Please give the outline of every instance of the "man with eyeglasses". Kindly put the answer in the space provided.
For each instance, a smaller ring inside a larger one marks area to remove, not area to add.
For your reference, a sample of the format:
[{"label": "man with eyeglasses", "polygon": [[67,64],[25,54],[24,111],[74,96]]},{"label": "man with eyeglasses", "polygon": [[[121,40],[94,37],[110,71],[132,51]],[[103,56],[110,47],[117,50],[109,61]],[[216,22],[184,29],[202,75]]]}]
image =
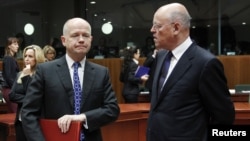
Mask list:
[{"label": "man with eyeglasses", "polygon": [[[151,31],[153,35],[156,48],[160,49],[156,56],[154,69],[150,75],[152,87],[151,96],[151,106],[148,120],[147,131],[147,141],[208,141],[208,128],[209,124],[230,125],[234,122],[235,116],[235,111],[233,103],[230,98],[230,94],[227,85],[227,81],[223,69],[223,65],[216,57],[193,42],[190,37],[190,22],[191,18],[185,6],[179,3],[170,3],[159,8],[154,15]],[[159,82],[162,77],[164,71],[166,73],[161,86]],[[168,67],[164,64],[167,62]]]}]

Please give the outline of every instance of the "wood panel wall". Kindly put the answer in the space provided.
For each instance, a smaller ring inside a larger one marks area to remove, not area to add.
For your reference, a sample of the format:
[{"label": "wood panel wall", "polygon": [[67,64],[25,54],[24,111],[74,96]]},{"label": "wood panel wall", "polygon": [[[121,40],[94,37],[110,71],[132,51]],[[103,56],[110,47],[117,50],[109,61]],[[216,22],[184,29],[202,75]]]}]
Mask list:
[{"label": "wood panel wall", "polygon": [[238,56],[218,56],[219,60],[223,63],[224,69],[225,74],[227,79],[228,85],[228,86],[230,89],[234,89],[235,85],[240,84],[250,84],[250,55],[240,55]]},{"label": "wood panel wall", "polygon": [[[242,55],[238,56],[218,56],[218,58],[222,63],[224,67],[225,74],[228,82],[228,86],[230,89],[234,89],[235,85],[240,84],[250,84],[250,55]],[[124,101],[121,93],[122,91],[123,85],[119,80],[119,75],[121,70],[121,66],[123,62],[123,60],[119,58],[113,58],[111,59],[88,59],[88,60],[104,66],[108,67],[110,72],[112,85],[118,99],[119,104],[120,103],[124,103]],[[23,68],[23,64],[21,60],[17,61],[19,62],[20,68]],[[140,58],[139,63],[140,61],[140,65],[144,62],[145,58]],[[0,61],[0,70],[2,70],[2,61]]]}]

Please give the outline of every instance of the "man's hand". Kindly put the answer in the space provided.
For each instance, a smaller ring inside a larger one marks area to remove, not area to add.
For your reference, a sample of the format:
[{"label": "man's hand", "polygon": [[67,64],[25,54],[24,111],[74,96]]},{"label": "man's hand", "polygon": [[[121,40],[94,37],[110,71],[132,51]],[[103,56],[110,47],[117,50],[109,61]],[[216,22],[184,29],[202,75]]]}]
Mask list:
[{"label": "man's hand", "polygon": [[86,120],[86,115],[84,114],[80,114],[78,115],[65,115],[58,119],[57,122],[58,120],[58,125],[61,130],[62,133],[66,133],[69,129],[70,125],[72,121],[78,121],[85,122]]}]

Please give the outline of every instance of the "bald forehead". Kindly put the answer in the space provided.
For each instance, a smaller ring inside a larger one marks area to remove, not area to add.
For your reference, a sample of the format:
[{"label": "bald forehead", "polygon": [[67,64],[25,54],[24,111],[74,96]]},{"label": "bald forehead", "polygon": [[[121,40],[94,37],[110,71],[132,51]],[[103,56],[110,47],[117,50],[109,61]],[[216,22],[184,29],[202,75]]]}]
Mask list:
[{"label": "bald forehead", "polygon": [[81,25],[82,26],[86,26],[90,31],[91,33],[91,27],[89,23],[85,20],[81,18],[71,18],[73,19],[69,19],[64,25],[63,32],[63,34],[66,34],[67,31],[70,27],[75,26]]},{"label": "bald forehead", "polygon": [[72,18],[71,20],[70,18],[66,24],[68,24],[81,23],[87,24],[89,23],[85,20],[81,18]]},{"label": "bald forehead", "polygon": [[171,15],[171,13],[176,12],[184,13],[188,13],[184,5],[183,5],[179,3],[170,3],[172,4],[168,4],[161,7],[157,10],[156,14],[158,14],[163,15],[161,14],[167,15]]}]

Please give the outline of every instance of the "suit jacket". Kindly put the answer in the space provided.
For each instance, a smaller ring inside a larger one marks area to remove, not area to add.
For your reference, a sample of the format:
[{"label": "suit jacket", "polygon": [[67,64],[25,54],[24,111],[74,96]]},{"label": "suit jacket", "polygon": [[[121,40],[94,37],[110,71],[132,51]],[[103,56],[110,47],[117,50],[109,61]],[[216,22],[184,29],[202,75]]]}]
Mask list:
[{"label": "suit jacket", "polygon": [[25,97],[28,86],[31,80],[31,76],[29,75],[24,76],[21,78],[22,82],[23,83],[17,83],[17,81],[21,74],[21,72],[19,72],[17,76],[16,80],[15,80],[10,92],[9,97],[9,99],[10,101],[18,104],[16,116],[15,121],[16,123],[19,118],[20,111],[23,103],[23,101]]},{"label": "suit jacket", "polygon": [[124,82],[122,94],[125,95],[131,95],[131,94],[135,95],[139,95],[140,92],[139,85],[142,81],[141,78],[135,77],[135,72],[138,66],[138,64],[137,64],[133,61],[131,61],[129,68],[125,73],[126,73],[124,77],[125,77]]},{"label": "suit jacket", "polygon": [[151,108],[148,120],[147,131],[147,141],[207,141],[208,124],[231,124],[234,122],[235,114],[234,105],[230,98],[230,94],[227,85],[227,81],[225,77],[222,63],[217,58],[200,47],[193,43],[183,54],[170,75],[159,96],[157,95],[158,79],[160,74],[160,70],[167,52],[166,50],[160,51],[157,53],[156,64],[152,86]]},{"label": "suit jacket", "polygon": [[[37,66],[36,73],[31,81],[23,104],[22,115],[23,127],[28,140],[37,141],[44,141],[43,135],[39,127],[39,118],[53,119],[57,119],[64,115],[69,114],[74,114],[74,92],[69,70],[67,64],[65,56],[62,57],[53,61],[40,64]],[[120,111],[115,94],[112,88],[110,80],[109,72],[107,68],[97,64],[95,64],[86,60],[85,66],[84,73],[81,108],[81,113],[86,113],[88,129],[83,129],[86,141],[100,141],[102,140],[100,127],[109,123],[117,119]]]},{"label": "suit jacket", "polygon": [[19,71],[19,66],[17,62],[14,57],[10,56],[5,56],[3,59],[3,64],[2,69],[3,67],[2,73],[3,79],[4,77],[3,87],[7,88],[11,88],[17,76],[17,74]]},{"label": "suit jacket", "polygon": [[[157,67],[155,65],[155,58],[151,55],[153,54],[149,55],[146,59],[143,64],[143,66],[148,67],[150,68],[149,75],[153,74],[152,75],[155,73],[152,71],[156,70],[153,68]],[[154,81],[150,80],[154,78],[155,77],[148,77],[150,78],[146,81],[145,86],[149,91],[150,96],[151,98],[152,82]]]}]

